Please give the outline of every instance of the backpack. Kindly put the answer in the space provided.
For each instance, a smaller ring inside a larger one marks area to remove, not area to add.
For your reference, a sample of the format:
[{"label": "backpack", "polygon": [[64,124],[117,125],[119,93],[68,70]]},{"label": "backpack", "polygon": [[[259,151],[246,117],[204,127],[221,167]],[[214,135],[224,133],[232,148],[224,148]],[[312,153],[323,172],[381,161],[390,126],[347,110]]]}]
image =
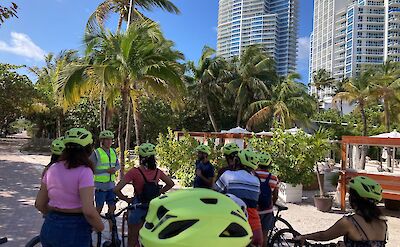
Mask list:
[{"label": "backpack", "polygon": [[260,193],[258,201],[258,210],[261,211],[265,210],[270,208],[272,203],[272,191],[270,186],[269,183],[272,174],[270,172],[269,174],[265,181],[263,183],[257,173],[255,173],[257,177],[260,181]]},{"label": "backpack", "polygon": [[143,188],[142,193],[138,195],[139,201],[142,203],[148,203],[153,199],[159,196],[160,194],[160,188],[157,180],[156,179],[158,174],[158,170],[157,168],[155,176],[152,181],[148,181],[143,173],[139,167],[138,169],[142,176],[144,180],[144,184]]}]

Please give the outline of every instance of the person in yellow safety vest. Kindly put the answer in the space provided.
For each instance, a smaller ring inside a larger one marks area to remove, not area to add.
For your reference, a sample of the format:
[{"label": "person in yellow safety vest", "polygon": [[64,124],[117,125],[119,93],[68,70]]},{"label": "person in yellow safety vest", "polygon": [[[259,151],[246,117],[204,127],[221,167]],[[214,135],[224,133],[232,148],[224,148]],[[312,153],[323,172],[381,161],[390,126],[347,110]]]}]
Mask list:
[{"label": "person in yellow safety vest", "polygon": [[105,130],[100,133],[99,140],[100,138],[101,147],[95,149],[91,156],[91,160],[95,165],[95,172],[94,176],[95,184],[95,198],[96,208],[99,213],[102,211],[105,201],[108,206],[108,212],[113,213],[117,207],[115,207],[116,201],[116,196],[113,190],[115,186],[115,176],[116,172],[120,169],[120,166],[115,149],[111,148],[112,143],[114,136],[113,131]]}]

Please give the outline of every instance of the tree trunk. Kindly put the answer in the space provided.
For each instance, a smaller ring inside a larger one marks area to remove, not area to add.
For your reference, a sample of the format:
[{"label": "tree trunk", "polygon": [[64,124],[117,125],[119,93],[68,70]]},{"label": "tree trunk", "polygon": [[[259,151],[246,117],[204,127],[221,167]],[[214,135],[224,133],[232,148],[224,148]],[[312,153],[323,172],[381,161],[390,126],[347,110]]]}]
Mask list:
[{"label": "tree trunk", "polygon": [[116,33],[118,34],[120,32],[122,25],[123,20],[123,16],[120,14],[119,16],[117,28]]},{"label": "tree trunk", "polygon": [[140,105],[139,98],[136,96],[135,95],[132,102],[133,114],[135,129],[136,145],[140,145],[142,141],[141,136],[141,122]]},{"label": "tree trunk", "polygon": [[100,131],[101,131],[105,130],[104,119],[104,98],[103,91],[101,92],[100,103],[100,117],[99,115],[100,119]]},{"label": "tree trunk", "polygon": [[343,102],[341,98],[340,103],[340,116],[343,116]]},{"label": "tree trunk", "polygon": [[[360,108],[363,126],[363,136],[367,136],[367,120],[364,107],[364,104],[360,104]],[[367,146],[362,145],[361,150],[361,158],[360,163],[361,161],[361,167],[363,171],[365,169],[366,151]]]},{"label": "tree trunk", "polygon": [[205,100],[208,114],[213,127],[214,131],[217,132],[219,131],[217,125],[217,124],[212,111],[211,108],[209,100],[206,97]]},{"label": "tree trunk", "polygon": [[385,123],[387,131],[388,132],[390,132],[391,131],[390,126],[390,112],[388,99],[384,98],[384,105],[385,119]]},{"label": "tree trunk", "polygon": [[119,156],[119,161],[121,166],[120,179],[124,176],[125,162],[125,152],[126,148],[125,147],[126,129],[127,105],[128,105],[129,91],[128,84],[127,79],[121,89],[122,102],[120,110],[119,122],[118,139],[120,151]]},{"label": "tree trunk", "polygon": [[323,197],[325,195],[323,187],[323,181],[321,181],[319,166],[320,165],[316,164],[317,176],[318,186],[319,184],[320,197]]},{"label": "tree trunk", "polygon": [[128,101],[129,103],[128,107],[127,120],[126,135],[125,140],[125,144],[126,150],[129,150],[130,148],[131,130],[131,124],[132,106],[132,102],[130,98],[129,99]]},{"label": "tree trunk", "polygon": [[61,113],[59,113],[58,115],[57,113],[56,124],[56,138],[62,137],[61,136]]},{"label": "tree trunk", "polygon": [[241,119],[242,113],[243,108],[242,105],[239,105],[238,113],[237,118],[236,125],[239,126],[240,126]]}]

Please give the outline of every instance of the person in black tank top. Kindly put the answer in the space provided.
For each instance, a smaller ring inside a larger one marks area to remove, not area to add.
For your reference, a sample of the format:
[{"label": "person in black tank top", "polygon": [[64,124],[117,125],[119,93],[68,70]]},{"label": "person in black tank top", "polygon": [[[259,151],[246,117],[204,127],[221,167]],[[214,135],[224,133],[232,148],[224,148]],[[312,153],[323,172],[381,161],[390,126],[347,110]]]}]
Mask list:
[{"label": "person in black tank top", "polygon": [[303,243],[307,240],[320,241],[330,241],[339,237],[344,237],[344,242],[339,246],[352,247],[383,247],[386,245],[387,233],[387,226],[386,221],[383,217],[381,212],[377,205],[382,199],[382,188],[377,182],[367,177],[359,176],[352,179],[349,183],[350,188],[349,193],[350,206],[354,209],[354,215],[345,216],[327,230],[299,236],[295,238]]}]

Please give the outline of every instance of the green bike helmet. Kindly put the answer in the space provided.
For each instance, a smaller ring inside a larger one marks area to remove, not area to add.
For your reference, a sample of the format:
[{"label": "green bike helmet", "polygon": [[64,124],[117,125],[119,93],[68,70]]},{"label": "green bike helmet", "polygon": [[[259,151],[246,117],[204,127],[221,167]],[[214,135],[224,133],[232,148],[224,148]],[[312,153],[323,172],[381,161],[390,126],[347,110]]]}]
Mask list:
[{"label": "green bike helmet", "polygon": [[101,131],[99,137],[99,139],[114,139],[114,134],[113,132],[108,130],[103,130],[105,131]]},{"label": "green bike helmet", "polygon": [[154,145],[150,143],[144,143],[139,146],[139,151],[138,151],[140,156],[143,157],[148,157],[152,156],[156,154],[155,145]]},{"label": "green bike helmet", "polygon": [[239,150],[238,156],[242,165],[252,168],[254,170],[256,170],[258,168],[259,162],[259,158],[257,154],[253,151],[249,149],[245,149],[240,151]]},{"label": "green bike helmet", "polygon": [[84,147],[88,145],[93,143],[93,141],[92,134],[87,130],[83,128],[73,128],[65,132],[65,135],[63,141],[65,145],[71,143],[77,144],[82,146]]},{"label": "green bike helmet", "polygon": [[240,151],[240,150],[239,146],[235,143],[229,143],[224,145],[223,150],[224,155],[231,155],[231,154],[236,152],[236,153]]},{"label": "green bike helmet", "polygon": [[147,247],[201,247],[208,246],[235,247],[246,246],[251,242],[252,236],[252,230],[243,211],[235,202],[225,195],[211,190],[198,188],[196,189],[189,189],[172,192],[154,199],[150,203],[148,213],[146,217],[146,221],[139,234],[142,246]]},{"label": "green bike helmet", "polygon": [[51,149],[52,154],[58,155],[62,155],[61,154],[65,148],[65,145],[63,141],[64,138],[62,137],[60,137],[52,141],[50,149]]},{"label": "green bike helmet", "polygon": [[379,184],[374,180],[368,177],[362,176],[359,176],[352,178],[349,183],[350,188],[356,191],[359,196],[363,198],[370,199],[374,200],[374,201],[378,202],[382,200],[382,188],[380,184]]},{"label": "green bike helmet", "polygon": [[211,148],[209,146],[202,144],[196,147],[196,149],[197,152],[202,152],[207,154],[208,155],[212,154],[211,153]]},{"label": "green bike helmet", "polygon": [[272,160],[271,156],[267,153],[266,152],[263,152],[259,153],[259,166],[264,166],[268,167],[272,165]]}]

